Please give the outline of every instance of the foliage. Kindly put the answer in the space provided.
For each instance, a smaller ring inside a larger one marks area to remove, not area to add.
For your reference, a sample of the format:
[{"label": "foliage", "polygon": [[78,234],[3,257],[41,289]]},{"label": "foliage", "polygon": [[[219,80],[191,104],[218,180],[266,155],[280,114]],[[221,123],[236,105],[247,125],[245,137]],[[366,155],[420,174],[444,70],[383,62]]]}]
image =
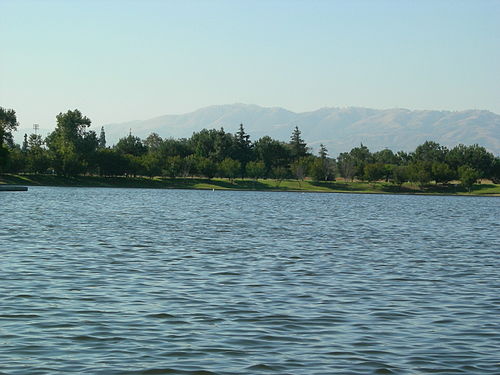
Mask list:
[{"label": "foliage", "polygon": [[14,145],[13,142],[12,131],[16,131],[18,124],[16,114],[13,109],[6,109],[0,106],[0,171],[7,167],[9,156],[9,148],[12,149]]},{"label": "foliage", "polygon": [[448,152],[447,148],[438,144],[438,143],[431,141],[427,141],[418,146],[413,154],[413,161],[432,162],[444,162]]},{"label": "foliage", "polygon": [[448,164],[441,162],[433,162],[431,168],[431,173],[432,177],[436,183],[447,183],[452,180],[456,177],[456,173],[450,168]]},{"label": "foliage", "polygon": [[409,179],[408,175],[409,175],[407,166],[394,166],[392,169],[392,182],[397,185],[400,186],[404,183],[408,181]]},{"label": "foliage", "polygon": [[140,138],[130,134],[126,137],[120,138],[115,147],[115,150],[122,154],[126,155],[130,155],[138,157],[143,155],[147,152],[147,148],[142,142]]},{"label": "foliage", "polygon": [[8,146],[12,148],[14,145],[13,141],[12,132],[16,130],[18,126],[17,118],[16,113],[13,109],[7,109],[0,106],[0,148],[4,145]]},{"label": "foliage", "polygon": [[424,186],[428,184],[432,179],[432,175],[431,168],[432,164],[429,162],[418,161],[410,164],[407,168],[408,178],[410,182],[416,183],[420,186]]},{"label": "foliage", "polygon": [[275,140],[268,136],[264,136],[258,140],[255,144],[255,152],[258,160],[263,161],[266,169],[266,176],[270,176],[272,173],[272,169],[277,168],[285,168],[289,164],[291,157],[290,149],[287,145],[282,142]]},{"label": "foliage", "polygon": [[238,161],[230,158],[226,158],[219,164],[219,168],[222,177],[226,177],[230,179],[232,181],[241,171],[241,163]]},{"label": "foliage", "polygon": [[470,192],[473,185],[477,180],[480,176],[479,172],[473,168],[467,165],[465,165],[458,168],[458,172],[461,183]]},{"label": "foliage", "polygon": [[345,180],[349,180],[353,181],[356,171],[355,161],[353,156],[349,153],[345,152],[341,153],[337,159],[337,167],[340,174]]},{"label": "foliage", "polygon": [[301,132],[298,127],[299,126],[296,126],[290,138],[290,143],[289,141],[290,149],[290,155],[293,160],[296,160],[305,157],[307,154],[307,146],[303,139],[301,137]]},{"label": "foliage", "polygon": [[265,164],[261,161],[251,161],[246,164],[246,174],[247,176],[256,180],[265,176],[266,172]]},{"label": "foliage", "polygon": [[386,169],[385,164],[379,163],[369,163],[371,164],[366,164],[364,168],[364,179],[370,182],[372,182],[380,180],[386,176]]},{"label": "foliage", "polygon": [[493,155],[484,148],[476,144],[475,145],[467,146],[460,144],[449,151],[446,160],[450,167],[458,171],[459,167],[466,165],[476,170],[481,178],[489,177],[492,171],[495,159]]},{"label": "foliage", "polygon": [[96,132],[87,130],[91,123],[90,119],[82,115],[80,111],[76,109],[73,111],[69,111],[65,113],[61,113],[56,117],[57,123],[56,128],[46,139],[46,143],[50,151],[51,163],[57,173],[65,176],[69,176],[87,172],[90,162],[93,158],[98,145]]},{"label": "foliage", "polygon": [[101,127],[101,129],[98,141],[98,149],[102,149],[106,148],[106,138],[105,134],[104,127]]},{"label": "foliage", "polygon": [[[234,185],[237,177],[264,178],[274,178],[279,186],[285,179],[295,178],[299,188],[311,178],[318,187],[334,179],[337,172],[346,180],[352,181],[356,178],[369,181],[373,189],[381,180],[390,181],[401,188],[407,180],[427,189],[438,188],[457,177],[469,191],[478,178],[489,178],[496,183],[500,183],[500,159],[494,156],[483,147],[459,145],[449,150],[435,142],[427,141],[410,153],[386,149],[373,153],[363,144],[339,155],[336,160],[328,157],[328,151],[322,143],[317,156],[311,155],[298,127],[294,128],[288,144],[265,135],[253,144],[241,123],[235,135],[222,129],[204,129],[195,133],[188,139],[164,139],[154,132],[143,140],[130,134],[122,138],[112,148],[106,147],[106,138],[103,126],[99,136],[89,128],[92,122],[77,109],[56,116],[56,129],[45,138],[35,134],[25,135],[22,147],[12,143],[12,132],[18,127],[15,111],[0,108],[0,171],[42,174],[55,171],[58,175],[69,176],[96,174],[103,176],[147,176],[152,179],[160,175],[177,178],[190,176],[212,179],[216,176],[229,179]],[[258,182],[253,181],[254,189]]]}]

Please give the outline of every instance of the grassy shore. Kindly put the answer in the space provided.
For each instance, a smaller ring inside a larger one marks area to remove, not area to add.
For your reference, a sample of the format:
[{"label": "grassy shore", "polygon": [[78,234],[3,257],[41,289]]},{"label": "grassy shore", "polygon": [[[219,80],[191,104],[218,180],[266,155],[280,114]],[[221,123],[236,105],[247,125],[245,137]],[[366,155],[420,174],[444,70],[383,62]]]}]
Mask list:
[{"label": "grassy shore", "polygon": [[249,179],[238,179],[231,181],[223,179],[183,178],[112,177],[80,176],[67,178],[53,175],[22,175],[2,174],[0,178],[0,184],[10,184],[30,186],[94,187],[146,188],[169,189],[206,189],[229,190],[276,191],[319,192],[344,193],[366,193],[411,194],[494,196],[500,196],[500,185],[488,183],[475,184],[470,193],[460,185],[452,184],[443,186],[433,184],[423,187],[412,184],[405,184],[400,187],[390,183],[380,182],[371,183],[365,182],[348,182],[344,181],[326,182],[287,180],[279,181],[271,179],[260,179],[256,181]]}]

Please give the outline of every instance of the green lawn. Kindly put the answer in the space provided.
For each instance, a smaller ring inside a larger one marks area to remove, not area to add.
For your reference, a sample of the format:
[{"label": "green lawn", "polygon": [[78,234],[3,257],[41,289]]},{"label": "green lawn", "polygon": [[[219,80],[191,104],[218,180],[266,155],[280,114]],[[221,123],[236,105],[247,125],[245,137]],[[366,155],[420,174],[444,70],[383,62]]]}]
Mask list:
[{"label": "green lawn", "polygon": [[345,193],[345,192],[358,193],[419,194],[448,195],[467,195],[500,196],[500,185],[490,184],[476,184],[470,193],[460,185],[436,185],[432,184],[422,188],[412,184],[405,184],[400,187],[389,183],[381,182],[370,183],[366,182],[347,182],[343,181],[325,182],[287,180],[279,181],[271,179],[261,179],[257,181],[248,179],[237,179],[231,182],[227,179],[181,178],[114,177],[80,176],[67,178],[51,175],[22,175],[2,174],[0,178],[0,184],[11,184],[31,186],[63,186],[86,187],[121,187],[125,188],[194,189],[243,190],[270,191],[332,192]]}]

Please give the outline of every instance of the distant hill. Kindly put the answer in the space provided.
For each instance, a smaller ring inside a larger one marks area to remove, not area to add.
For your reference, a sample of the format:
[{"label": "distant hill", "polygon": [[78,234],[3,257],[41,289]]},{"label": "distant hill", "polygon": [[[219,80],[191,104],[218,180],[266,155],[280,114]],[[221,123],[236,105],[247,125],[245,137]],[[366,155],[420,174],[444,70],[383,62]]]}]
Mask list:
[{"label": "distant hill", "polygon": [[255,105],[234,104],[230,105],[214,105],[181,115],[166,115],[146,120],[104,125],[109,145],[113,144],[120,138],[127,135],[130,128],[134,135],[144,138],[154,131],[161,136],[177,138],[190,137],[192,133],[205,128],[224,128],[227,132],[236,133],[241,122],[253,141],[265,135],[281,140],[288,141],[294,127],[298,125],[304,139],[315,152],[319,149],[319,143],[325,144],[331,156],[335,157],[341,152],[347,151],[363,142],[372,152],[384,149],[411,151],[427,140],[432,140],[449,147],[462,143],[469,145],[476,143],[485,147],[496,155],[500,155],[500,115],[484,110],[442,111],[395,109],[380,110],[364,108],[324,108],[309,112],[297,113],[278,107],[267,108]]}]

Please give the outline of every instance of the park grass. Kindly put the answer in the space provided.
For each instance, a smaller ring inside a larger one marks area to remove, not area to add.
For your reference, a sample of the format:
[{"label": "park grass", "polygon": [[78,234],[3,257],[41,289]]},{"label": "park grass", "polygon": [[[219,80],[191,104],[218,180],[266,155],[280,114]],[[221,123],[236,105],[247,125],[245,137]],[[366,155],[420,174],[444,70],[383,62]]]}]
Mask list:
[{"label": "park grass", "polygon": [[440,185],[432,184],[422,187],[409,183],[398,186],[390,183],[382,182],[339,181],[329,182],[287,180],[261,179],[257,180],[245,179],[236,179],[232,181],[220,178],[208,179],[204,178],[118,177],[83,176],[67,177],[47,175],[28,174],[24,175],[4,174],[0,176],[0,184],[7,184],[31,186],[89,187],[138,188],[171,189],[198,189],[268,191],[313,192],[347,193],[382,194],[410,194],[443,195],[490,196],[500,196],[500,184],[484,183],[474,185],[470,192],[459,184]]}]

